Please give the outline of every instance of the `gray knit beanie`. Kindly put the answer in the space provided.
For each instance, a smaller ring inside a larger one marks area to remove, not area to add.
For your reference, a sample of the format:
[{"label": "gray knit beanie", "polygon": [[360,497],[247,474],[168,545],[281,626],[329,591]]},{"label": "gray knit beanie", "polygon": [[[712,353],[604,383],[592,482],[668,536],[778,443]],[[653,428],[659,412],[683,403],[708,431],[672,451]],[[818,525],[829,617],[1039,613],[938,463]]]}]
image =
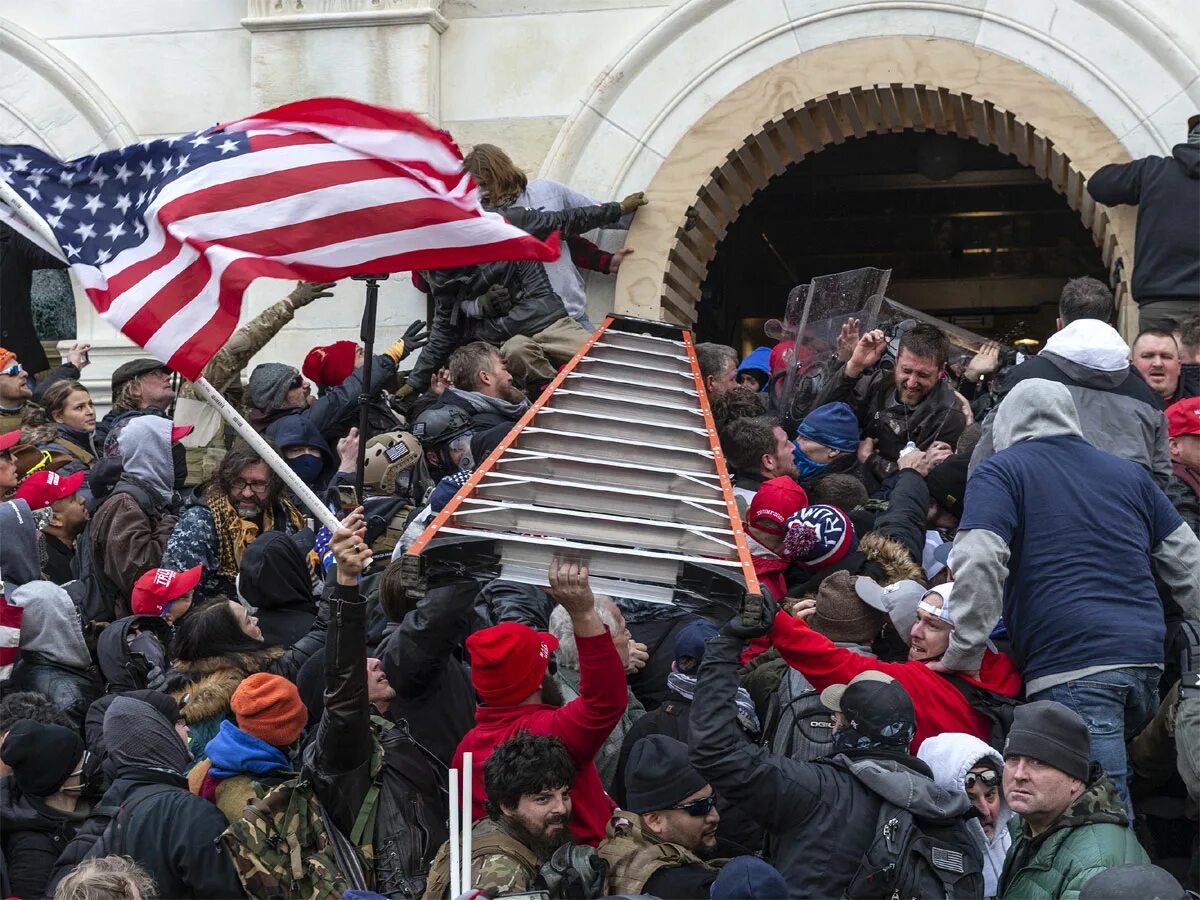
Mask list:
[{"label": "gray knit beanie", "polygon": [[251,408],[266,411],[273,411],[283,407],[287,394],[301,373],[296,368],[282,363],[264,363],[255,367],[249,378],[248,387],[248,397]]}]

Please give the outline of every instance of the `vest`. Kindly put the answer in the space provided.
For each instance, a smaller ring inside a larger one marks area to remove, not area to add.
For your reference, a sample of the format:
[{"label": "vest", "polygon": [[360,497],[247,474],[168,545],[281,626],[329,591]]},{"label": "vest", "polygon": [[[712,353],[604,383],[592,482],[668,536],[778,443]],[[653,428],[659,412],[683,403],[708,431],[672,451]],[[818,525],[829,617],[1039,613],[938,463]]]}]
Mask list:
[{"label": "vest", "polygon": [[[487,857],[501,855],[509,858],[527,875],[527,881],[532,881],[541,867],[534,852],[492,819],[486,818],[475,823],[472,829],[472,871]],[[445,843],[439,850],[432,864],[424,896],[425,900],[444,900],[447,896],[450,881],[449,864],[449,843]]]},{"label": "vest", "polygon": [[[662,841],[645,829],[640,816],[618,809],[608,826],[606,839],[599,844],[598,853],[609,865],[606,893],[611,896],[622,895],[634,896],[642,894],[644,885],[660,869],[697,865],[715,871],[712,867],[683,847]],[[627,819],[628,823],[617,824],[619,819]]]}]

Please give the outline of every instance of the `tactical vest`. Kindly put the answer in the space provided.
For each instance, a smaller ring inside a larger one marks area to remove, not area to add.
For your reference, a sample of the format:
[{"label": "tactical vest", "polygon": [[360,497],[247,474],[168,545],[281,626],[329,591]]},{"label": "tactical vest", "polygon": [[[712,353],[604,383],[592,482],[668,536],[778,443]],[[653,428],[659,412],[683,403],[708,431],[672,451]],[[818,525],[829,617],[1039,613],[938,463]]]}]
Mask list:
[{"label": "tactical vest", "polygon": [[[711,866],[681,846],[664,842],[645,829],[640,816],[619,809],[608,824],[606,838],[598,847],[599,855],[609,864],[608,881],[606,891],[609,896],[635,896],[643,893],[644,884],[660,869],[697,865],[715,871]],[[628,825],[615,826],[616,821],[622,818],[628,820]]]},{"label": "tactical vest", "polygon": [[[526,875],[527,882],[532,881],[540,869],[538,858],[532,850],[510,834],[492,819],[488,818],[476,822],[472,829],[472,872],[485,857],[502,855],[512,859]],[[425,900],[445,900],[450,883],[449,860],[449,844],[445,843],[439,850],[432,864],[424,896]]]}]

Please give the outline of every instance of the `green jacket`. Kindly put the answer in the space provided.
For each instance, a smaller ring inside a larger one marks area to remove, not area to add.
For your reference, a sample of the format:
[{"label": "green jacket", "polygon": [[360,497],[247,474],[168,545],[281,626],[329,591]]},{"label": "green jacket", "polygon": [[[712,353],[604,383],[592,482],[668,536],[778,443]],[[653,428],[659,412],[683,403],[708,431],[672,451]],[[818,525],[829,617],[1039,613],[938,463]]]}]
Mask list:
[{"label": "green jacket", "polygon": [[1110,867],[1127,864],[1148,864],[1150,860],[1130,829],[1124,807],[1112,781],[1094,763],[1090,780],[1084,792],[1050,828],[1035,838],[1031,838],[1025,822],[1016,816],[1008,823],[1013,842],[1007,855],[998,890],[999,900],[1046,900],[1076,900],[1080,891],[1091,878]]}]

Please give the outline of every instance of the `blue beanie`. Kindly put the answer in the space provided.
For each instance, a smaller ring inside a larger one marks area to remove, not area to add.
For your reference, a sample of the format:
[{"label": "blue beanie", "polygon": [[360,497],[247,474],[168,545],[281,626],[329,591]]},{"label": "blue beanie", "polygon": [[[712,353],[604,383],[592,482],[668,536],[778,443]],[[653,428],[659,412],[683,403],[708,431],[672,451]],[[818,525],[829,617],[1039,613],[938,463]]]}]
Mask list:
[{"label": "blue beanie", "polygon": [[800,424],[797,434],[823,446],[846,453],[856,453],[860,439],[860,427],[857,417],[849,405],[844,402],[832,402],[819,407],[808,414]]},{"label": "blue beanie", "polygon": [[726,863],[710,887],[710,897],[714,900],[780,900],[789,896],[786,881],[777,869],[756,856],[739,856]]},{"label": "blue beanie", "polygon": [[443,477],[431,493],[429,501],[432,512],[439,513],[450,501],[467,481],[472,473],[466,471],[460,471],[450,475]]}]

